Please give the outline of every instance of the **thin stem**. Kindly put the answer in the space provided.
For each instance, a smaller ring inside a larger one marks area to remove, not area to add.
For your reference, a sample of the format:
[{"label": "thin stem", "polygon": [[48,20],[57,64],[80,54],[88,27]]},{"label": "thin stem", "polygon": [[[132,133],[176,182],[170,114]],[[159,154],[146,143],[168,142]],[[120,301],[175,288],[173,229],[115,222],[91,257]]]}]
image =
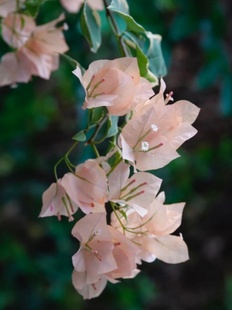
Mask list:
[{"label": "thin stem", "polygon": [[93,149],[94,153],[95,153],[96,157],[100,157],[100,155],[95,144],[92,142],[90,144]]},{"label": "thin stem", "polygon": [[[143,231],[138,231],[140,232],[134,231],[133,232],[133,228],[129,228],[124,225],[121,220],[114,205],[115,204],[111,202],[111,206],[115,215],[121,226],[123,230],[124,235],[125,234],[125,230],[126,231],[133,234],[143,234],[145,235],[148,231],[149,230]],[[141,227],[143,226],[142,224]],[[138,227],[140,227],[139,225]]]},{"label": "thin stem", "polygon": [[68,157],[72,150],[75,148],[79,141],[76,141],[66,153],[66,154],[63,156]]},{"label": "thin stem", "polygon": [[93,134],[90,138],[86,143],[86,145],[90,144],[91,145],[93,144],[94,140],[97,136],[100,130],[106,121],[108,117],[108,114],[106,114],[102,120],[97,124],[95,130]]},{"label": "thin stem", "polygon": [[70,171],[73,172],[72,168],[76,167],[70,162],[70,161],[68,157],[71,152],[76,146],[78,143],[78,141],[76,141],[71,147],[65,154],[65,155],[60,158],[57,162],[54,167],[54,174],[57,182],[58,179],[57,168],[59,164],[63,161],[65,161],[66,164]]},{"label": "thin stem", "polygon": [[57,170],[58,165],[64,160],[65,156],[61,157],[55,165],[54,168],[54,174],[57,182],[58,179]]}]

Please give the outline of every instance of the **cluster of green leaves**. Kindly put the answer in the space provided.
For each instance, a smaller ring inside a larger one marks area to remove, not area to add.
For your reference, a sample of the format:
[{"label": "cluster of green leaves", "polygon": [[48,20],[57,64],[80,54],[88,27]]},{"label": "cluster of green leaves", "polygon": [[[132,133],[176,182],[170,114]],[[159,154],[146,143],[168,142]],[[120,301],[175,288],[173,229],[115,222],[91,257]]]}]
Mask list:
[{"label": "cluster of green leaves", "polygon": [[[137,57],[141,75],[156,85],[158,84],[158,78],[164,76],[166,73],[166,68],[161,49],[161,36],[145,30],[143,26],[136,22],[134,18],[130,14],[128,4],[126,0],[113,0],[108,3],[104,1],[106,9],[106,14],[120,49],[122,56],[133,56]],[[84,35],[89,43],[92,52],[96,53],[101,45],[101,28],[100,15],[96,12],[91,10],[86,2],[83,6],[81,17],[81,28]]]}]

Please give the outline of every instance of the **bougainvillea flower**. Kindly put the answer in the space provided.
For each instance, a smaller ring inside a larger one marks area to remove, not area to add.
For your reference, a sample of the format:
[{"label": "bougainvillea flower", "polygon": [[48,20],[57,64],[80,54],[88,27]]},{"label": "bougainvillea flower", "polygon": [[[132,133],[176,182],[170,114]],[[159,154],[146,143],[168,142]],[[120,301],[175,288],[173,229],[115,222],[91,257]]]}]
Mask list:
[{"label": "bougainvillea flower", "polygon": [[40,217],[54,216],[54,215],[58,217],[58,219],[61,219],[61,215],[63,215],[69,217],[69,220],[73,220],[72,214],[74,214],[77,210],[78,209],[77,205],[73,202],[71,200],[66,193],[64,188],[62,186],[59,179],[56,183],[52,183],[48,189],[43,193],[42,200],[43,204],[41,212],[39,216]]},{"label": "bougainvillea flower", "polygon": [[37,26],[32,33],[31,37],[27,41],[25,46],[29,49],[39,54],[48,54],[57,53],[61,54],[66,52],[69,49],[67,44],[66,44],[64,36],[62,31],[64,28],[63,26],[59,27],[55,26],[58,25],[56,24],[64,20],[64,14],[61,14],[58,18],[50,22],[43,25]]},{"label": "bougainvillea flower", "polygon": [[184,203],[165,205],[163,204],[165,198],[164,193],[160,193],[147,208],[147,214],[143,217],[133,210],[126,211],[126,217],[119,212],[111,214],[111,225],[122,232],[121,224],[119,222],[118,217],[124,226],[124,232],[126,236],[137,244],[139,248],[138,259],[150,262],[157,258],[168,263],[179,263],[188,260],[188,250],[186,245],[181,236],[174,236],[169,234],[173,233],[178,228],[181,223],[182,214],[184,206]]},{"label": "bougainvillea flower", "polygon": [[165,105],[164,99],[160,104],[160,95],[152,97],[145,106],[137,111],[124,127],[119,138],[119,145],[122,149],[122,154],[123,158],[128,160],[138,169],[143,171],[161,168],[166,165],[171,161],[180,156],[175,150],[183,143],[195,135],[197,131],[191,124],[194,122],[199,112],[199,108],[187,101],[182,100],[170,105]]},{"label": "bougainvillea flower", "polygon": [[34,30],[35,30],[36,26],[34,19],[30,16],[25,15],[21,14],[14,14],[12,13],[7,16],[2,22],[2,37],[5,42],[10,46],[14,48],[19,48],[21,47],[27,42],[31,35]]},{"label": "bougainvillea flower", "polygon": [[134,241],[141,245],[141,250],[140,255],[141,259],[145,261],[150,262],[150,257],[154,257],[167,263],[174,264],[180,263],[184,262],[189,259],[188,250],[187,246],[182,237],[182,236],[169,235],[161,236],[147,235],[146,237],[141,235],[135,238]]},{"label": "bougainvillea flower", "polygon": [[31,74],[35,76],[38,76],[44,79],[49,79],[52,72],[58,69],[59,65],[59,56],[54,54],[42,54],[38,53],[35,51],[33,51],[26,47],[24,47],[20,49],[20,51],[24,56],[26,58],[30,65],[31,70]]},{"label": "bougainvillea flower", "polygon": [[53,21],[43,25],[36,27],[29,39],[20,50],[28,59],[30,61],[32,68],[32,74],[41,77],[45,79],[49,79],[51,72],[57,69],[59,64],[59,54],[66,52],[68,50],[68,46],[65,42],[64,37],[62,32],[62,28],[55,28],[56,24],[64,19],[63,13],[61,16]]},{"label": "bougainvillea flower", "polygon": [[139,102],[148,100],[153,94],[152,85],[145,79],[140,76],[138,64],[136,58],[125,57],[113,60],[102,60],[94,61],[82,77],[80,68],[78,67],[72,72],[78,77],[84,88],[86,93],[85,102],[82,108],[93,108],[103,106],[107,107],[109,114],[121,116],[126,114],[132,110]]},{"label": "bougainvillea flower", "polygon": [[15,12],[21,8],[21,5],[26,1],[24,0],[0,0],[0,16],[5,17],[10,13]]},{"label": "bougainvillea flower", "polygon": [[113,251],[114,245],[112,237],[109,229],[106,222],[106,217],[105,213],[93,213],[87,215],[77,222],[73,228],[72,233],[74,237],[80,241],[80,247],[77,253],[73,255],[72,259],[75,270],[79,272],[86,272],[86,284],[94,283],[99,280],[99,276],[106,273],[117,269],[117,265],[113,255]]},{"label": "bougainvillea flower", "polygon": [[146,229],[148,229],[151,234],[158,235],[167,235],[172,233],[179,227],[181,223],[183,210],[186,203],[178,203],[166,205],[164,204],[165,198],[164,192],[161,192],[156,198],[147,208],[148,212],[142,220],[143,222],[147,222],[146,225]]},{"label": "bougainvillea flower", "polygon": [[117,268],[109,273],[106,274],[109,280],[110,279],[127,278],[131,278],[135,277],[138,273],[139,271],[137,268],[137,263],[136,265],[137,259],[138,247],[129,239],[122,233],[111,226],[108,226],[112,236],[114,245],[113,251],[113,255],[117,265]]},{"label": "bougainvillea flower", "polygon": [[[75,13],[79,11],[81,7],[84,2],[84,0],[60,0],[60,1],[62,5],[67,11],[71,13]],[[87,2],[90,7],[96,10],[102,10],[104,7],[103,1],[101,0],[88,0]]]},{"label": "bougainvillea flower", "polygon": [[17,52],[13,52],[7,53],[2,57],[0,65],[0,86],[10,85],[19,82],[27,83],[30,79],[32,74],[31,67],[31,65],[27,58],[24,55],[24,54],[19,51]]},{"label": "bougainvillea flower", "polygon": [[146,208],[149,203],[151,203],[157,194],[161,184],[162,180],[156,177],[152,174],[145,172],[139,172],[133,175],[129,179],[130,167],[127,163],[120,163],[113,171],[108,177],[108,183],[109,189],[108,200],[119,204],[124,207],[124,210],[130,206],[143,217],[147,212]]},{"label": "bougainvillea flower", "polygon": [[99,166],[97,162],[93,160],[87,160],[85,163],[81,164],[76,167],[75,174],[71,173],[65,174],[61,182],[67,193],[70,197],[80,208],[83,212],[87,214],[91,212],[105,212],[105,204],[107,192],[107,180],[106,175],[103,169]]},{"label": "bougainvillea flower", "polygon": [[87,280],[87,273],[85,272],[79,272],[74,269],[72,275],[72,282],[75,288],[78,292],[79,294],[83,296],[83,299],[91,299],[99,296],[102,292],[106,286],[107,282],[107,280],[105,276],[104,275],[98,276],[96,281],[92,283],[86,284]]},{"label": "bougainvillea flower", "polygon": [[[32,75],[39,76],[45,79],[49,79],[52,71],[58,69],[59,63],[59,53],[64,53],[68,48],[62,32],[62,27],[57,29],[56,24],[64,19],[64,15],[63,15],[51,22],[37,27],[35,27],[33,20],[29,17],[16,14],[9,15],[9,21],[18,27],[16,32],[13,28],[7,28],[7,24],[3,27],[5,39],[8,43],[19,49],[14,53],[9,53],[2,57],[2,61],[0,64],[0,72],[2,73],[0,77],[0,86],[13,84],[19,82],[28,82]],[[22,33],[18,30],[22,29]],[[14,23],[14,15],[15,17],[15,24]],[[12,61],[11,65],[8,64]]]},{"label": "bougainvillea flower", "polygon": [[72,231],[72,233],[80,242],[80,248],[76,254],[72,257],[74,268],[72,278],[73,284],[76,289],[86,300],[98,296],[106,286],[107,280],[113,283],[117,283],[119,278],[131,278],[136,276],[139,271],[136,264],[138,248],[134,243],[124,236],[121,232],[106,224],[106,218],[104,213],[96,213],[87,215],[79,221],[77,222]]}]

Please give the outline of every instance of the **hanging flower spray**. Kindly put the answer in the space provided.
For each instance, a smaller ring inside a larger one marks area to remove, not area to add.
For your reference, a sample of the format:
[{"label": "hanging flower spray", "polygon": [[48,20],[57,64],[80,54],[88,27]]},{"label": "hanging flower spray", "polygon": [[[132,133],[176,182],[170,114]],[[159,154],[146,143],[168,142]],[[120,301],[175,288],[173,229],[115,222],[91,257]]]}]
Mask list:
[{"label": "hanging flower spray", "polygon": [[[173,264],[188,260],[188,250],[182,235],[171,235],[181,224],[182,213],[185,203],[165,204],[165,194],[159,190],[162,180],[155,176],[154,170],[164,167],[179,156],[177,149],[198,132],[192,125],[199,113],[199,108],[184,99],[173,103],[172,93],[165,94],[165,84],[162,77],[166,73],[160,46],[161,37],[147,31],[130,16],[127,0],[97,1],[69,1],[61,0],[61,4],[70,12],[77,12],[81,7],[82,31],[89,43],[92,51],[96,52],[101,43],[100,18],[96,10],[105,10],[111,28],[121,52],[121,58],[110,60],[98,60],[91,63],[86,71],[78,65],[73,73],[79,80],[85,91],[85,99],[83,105],[88,121],[86,127],[74,136],[75,143],[58,162],[55,166],[55,181],[42,195],[43,204],[40,217],[55,216],[60,220],[63,215],[75,223],[71,234],[80,242],[79,250],[72,256],[73,267],[72,282],[77,291],[86,299],[99,296],[108,282],[116,283],[122,278],[134,278],[139,272],[139,266],[143,261],[152,262],[156,259]],[[62,31],[65,27],[56,27],[56,24],[64,19],[63,15],[48,24],[37,26],[33,18],[20,12],[25,1],[11,1],[0,4],[0,13],[2,17],[2,37],[15,51],[6,54],[2,59],[0,65],[0,86],[21,82],[28,82],[33,74],[48,79],[51,72],[58,68],[58,55],[68,50]],[[92,147],[96,158],[90,158],[76,166],[70,162],[69,155],[79,143]],[[57,174],[57,166],[64,161],[68,171],[60,179]],[[100,154],[98,147],[102,143],[108,143],[105,154]],[[83,213],[83,217],[75,222],[75,212]],[[15,63],[12,71],[6,70],[8,63]],[[154,93],[153,87],[160,84],[159,93]]]}]

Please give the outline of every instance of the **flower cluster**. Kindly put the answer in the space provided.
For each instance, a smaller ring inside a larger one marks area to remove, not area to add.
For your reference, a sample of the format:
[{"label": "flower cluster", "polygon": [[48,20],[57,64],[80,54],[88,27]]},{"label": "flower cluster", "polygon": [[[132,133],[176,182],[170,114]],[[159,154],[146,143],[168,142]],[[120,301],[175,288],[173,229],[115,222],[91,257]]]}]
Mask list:
[{"label": "flower cluster", "polygon": [[[67,216],[70,220],[74,220],[74,213],[80,208],[84,216],[73,227],[72,234],[80,243],[80,248],[72,257],[74,270],[72,276],[73,284],[77,291],[85,298],[97,297],[105,288],[107,281],[114,283],[118,282],[120,278],[134,278],[139,272],[138,266],[144,261],[153,262],[156,258],[167,263],[179,263],[188,260],[188,249],[181,235],[171,235],[180,225],[184,203],[164,205],[165,197],[164,191],[159,193],[162,180],[149,171],[163,167],[179,156],[177,150],[183,142],[194,136],[197,131],[192,125],[199,112],[199,108],[187,101],[182,100],[172,104],[168,104],[172,100],[172,92],[164,97],[165,85],[162,79],[159,93],[154,94],[151,83],[141,77],[136,58],[125,57],[113,60],[101,60],[93,62],[83,75],[79,67],[73,72],[79,79],[85,90],[85,101],[83,105],[90,113],[100,108],[102,112],[98,120],[88,125],[84,132],[88,133],[89,128],[96,128],[86,143],[92,146],[97,156],[93,159],[89,159],[75,167],[70,163],[67,152],[63,159],[69,168],[69,172],[59,179],[56,174],[57,180],[43,193],[43,206],[39,217],[56,215],[60,220],[62,215]],[[97,150],[96,137],[100,127],[111,117],[120,120],[120,125],[113,135],[109,151],[105,154],[100,155]],[[126,120],[121,126],[122,119]]]},{"label": "flower cluster", "polygon": [[65,26],[57,27],[56,24],[64,20],[64,15],[62,14],[56,19],[44,25],[37,26],[34,18],[21,12],[23,9],[24,0],[9,0],[7,1],[0,2],[0,15],[2,18],[1,22],[2,36],[3,40],[15,51],[6,53],[1,59],[0,68],[0,86],[11,85],[20,82],[26,83],[30,80],[32,76],[39,76],[45,79],[49,79],[51,72],[57,69],[59,65],[59,55],[67,51],[68,47],[65,41],[62,31]]}]

